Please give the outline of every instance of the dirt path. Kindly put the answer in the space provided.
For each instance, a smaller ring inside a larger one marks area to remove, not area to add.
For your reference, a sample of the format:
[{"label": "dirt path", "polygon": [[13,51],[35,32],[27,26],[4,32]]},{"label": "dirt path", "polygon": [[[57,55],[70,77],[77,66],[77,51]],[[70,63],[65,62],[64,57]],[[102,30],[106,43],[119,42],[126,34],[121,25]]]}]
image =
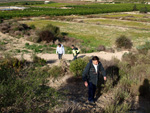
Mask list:
[{"label": "dirt path", "polygon": [[[107,60],[111,60],[112,58],[116,58],[120,60],[121,60],[122,56],[124,53],[128,53],[128,51],[123,51],[119,52],[112,53],[106,52],[98,52],[90,53],[80,54],[79,53],[78,58],[82,58],[88,56],[86,57],[97,56],[102,59]],[[61,62],[58,60],[58,55],[56,54],[44,54],[40,53],[36,55],[39,57],[45,59],[48,63],[50,65],[57,65]],[[66,61],[72,60],[73,58],[72,54],[65,54],[64,56],[63,54],[63,59]],[[32,61],[32,55],[30,54],[24,54],[23,57],[25,60]],[[20,59],[22,56],[21,54],[19,55],[14,56],[18,58]]]}]

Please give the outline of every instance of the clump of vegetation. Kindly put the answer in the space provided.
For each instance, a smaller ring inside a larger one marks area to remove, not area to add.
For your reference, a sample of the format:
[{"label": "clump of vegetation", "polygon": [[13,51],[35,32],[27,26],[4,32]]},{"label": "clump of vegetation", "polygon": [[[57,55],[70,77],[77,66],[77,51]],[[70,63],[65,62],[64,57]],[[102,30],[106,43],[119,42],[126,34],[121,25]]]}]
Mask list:
[{"label": "clump of vegetation", "polygon": [[31,24],[33,25],[30,25],[31,30],[32,29],[36,29],[35,25]]},{"label": "clump of vegetation", "polygon": [[12,36],[19,37],[30,36],[32,33],[32,28],[25,24],[17,23],[19,22],[15,21],[11,20],[12,21],[4,21],[4,22],[0,24],[0,31],[3,33],[8,33]]},{"label": "clump of vegetation", "polygon": [[56,41],[59,34],[60,36],[60,31],[59,27],[54,26],[50,24],[48,24],[48,25],[42,28],[38,33],[38,34],[40,41],[46,41],[47,43],[52,42],[54,43],[55,39]]},{"label": "clump of vegetation", "polygon": [[4,68],[10,68],[14,70],[16,72],[18,72],[22,69],[26,62],[25,61],[21,61],[16,58],[3,58],[5,59],[1,59],[0,66],[2,66]]},{"label": "clump of vegetation", "polygon": [[75,76],[82,76],[82,73],[84,69],[87,64],[87,62],[88,61],[84,60],[84,58],[82,59],[78,59],[71,62],[70,66],[70,70],[74,75]]},{"label": "clump of vegetation", "polygon": [[123,35],[121,36],[118,38],[117,38],[116,42],[115,42],[117,47],[120,48],[131,49],[133,45],[130,39]]},{"label": "clump of vegetation", "polygon": [[106,49],[104,45],[101,45],[97,47],[97,51],[105,51]]},{"label": "clump of vegetation", "polygon": [[59,77],[64,75],[65,73],[62,67],[60,66],[53,66],[49,71],[50,76],[54,77],[55,78]]},{"label": "clump of vegetation", "polygon": [[34,54],[32,55],[33,63],[34,63],[38,65],[42,66],[46,64],[46,60],[43,59],[39,57]]},{"label": "clump of vegetation", "polygon": [[124,102],[124,100],[126,100],[129,96],[129,94],[121,89],[119,90],[117,90],[115,96],[114,97],[114,101],[109,103],[108,106],[105,107],[104,112],[105,113],[115,113],[120,112],[124,113],[128,111],[130,109],[131,105],[127,103]]},{"label": "clump of vegetation", "polygon": [[51,31],[47,30],[43,30],[39,32],[38,35],[40,40],[38,41],[46,41],[47,43],[52,42],[54,42],[55,37],[54,36]]},{"label": "clump of vegetation", "polygon": [[[14,58],[8,59],[4,58],[6,59],[1,59],[0,64],[0,96],[1,94],[0,103],[0,108],[1,112],[44,112],[50,109],[59,103],[56,102],[59,97],[59,94],[53,89],[47,86],[46,86],[48,74],[47,71],[40,71],[40,68],[42,67],[37,68],[36,69],[34,65],[25,63],[27,61],[18,61],[18,60]],[[14,71],[18,69],[20,70],[18,71]]]},{"label": "clump of vegetation", "polygon": [[133,6],[133,11],[137,11],[138,10],[136,4]]},{"label": "clump of vegetation", "polygon": [[140,13],[147,13],[148,11],[147,7],[145,7],[147,6],[143,7],[140,9]]},{"label": "clump of vegetation", "polygon": [[55,50],[51,47],[55,47],[58,45],[37,45],[35,44],[31,45],[28,43],[26,43],[25,46],[25,48],[31,50],[35,53],[53,53],[54,51]]},{"label": "clump of vegetation", "polygon": [[43,30],[47,30],[51,31],[55,38],[56,37],[60,35],[60,31],[59,27],[55,26],[51,25],[53,24],[48,24],[47,26],[43,27]]},{"label": "clump of vegetation", "polygon": [[150,42],[148,41],[146,42],[144,42],[146,43],[137,47],[138,52],[143,54],[147,54],[150,49]]},{"label": "clump of vegetation", "polygon": [[127,54],[123,57],[123,61],[119,63],[120,71],[120,77],[121,75],[120,84],[121,88],[127,89],[125,90],[131,93],[131,95],[137,95],[135,96],[139,95],[140,91],[139,93],[139,88],[141,84],[142,84],[145,79],[149,79],[150,78],[149,75],[149,67],[150,61],[149,56],[145,55],[146,54],[142,54],[136,53],[137,54],[135,54],[131,53]]}]

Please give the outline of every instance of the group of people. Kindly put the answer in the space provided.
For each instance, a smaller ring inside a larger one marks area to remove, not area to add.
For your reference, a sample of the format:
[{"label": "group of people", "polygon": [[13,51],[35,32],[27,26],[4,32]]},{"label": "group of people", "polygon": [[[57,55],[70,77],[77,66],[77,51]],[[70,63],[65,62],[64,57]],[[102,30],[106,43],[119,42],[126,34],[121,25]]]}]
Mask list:
[{"label": "group of people", "polygon": [[[106,73],[104,69],[102,64],[97,56],[94,56],[89,62],[85,68],[82,75],[82,78],[84,82],[85,87],[88,87],[88,99],[89,103],[93,103],[95,102],[95,98],[94,98],[98,82],[104,80],[106,81]],[[58,44],[56,51],[57,55],[58,53],[58,58],[61,59],[62,59],[62,55],[66,54],[65,53],[65,50],[63,45],[62,44]],[[73,44],[72,46],[73,60],[77,59],[77,57],[79,53],[78,47],[77,49]]]},{"label": "group of people", "polygon": [[[56,54],[58,54],[58,59],[62,59],[62,57],[65,53],[65,50],[63,45],[59,43],[56,49]],[[72,46],[72,50],[73,56],[73,60],[77,59],[77,57],[79,53],[79,49],[73,45]]]}]

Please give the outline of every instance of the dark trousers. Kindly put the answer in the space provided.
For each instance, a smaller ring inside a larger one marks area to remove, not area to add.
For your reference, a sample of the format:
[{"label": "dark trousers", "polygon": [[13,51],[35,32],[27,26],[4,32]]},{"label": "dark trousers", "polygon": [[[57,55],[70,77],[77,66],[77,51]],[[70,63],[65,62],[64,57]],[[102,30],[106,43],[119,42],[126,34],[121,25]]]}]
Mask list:
[{"label": "dark trousers", "polygon": [[74,56],[72,57],[74,57],[73,60],[76,60],[78,55],[78,54]]},{"label": "dark trousers", "polygon": [[88,100],[90,101],[94,101],[94,97],[96,90],[96,85],[92,84],[94,83],[88,82]]},{"label": "dark trousers", "polygon": [[62,54],[58,54],[58,58],[61,59],[62,59]]}]

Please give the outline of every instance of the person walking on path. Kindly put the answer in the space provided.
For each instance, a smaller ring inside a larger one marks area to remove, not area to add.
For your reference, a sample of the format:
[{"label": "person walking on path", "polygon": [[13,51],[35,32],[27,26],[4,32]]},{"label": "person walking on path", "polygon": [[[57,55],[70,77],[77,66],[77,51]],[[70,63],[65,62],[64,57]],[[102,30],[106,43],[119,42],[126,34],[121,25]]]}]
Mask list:
[{"label": "person walking on path", "polygon": [[58,44],[56,51],[56,54],[58,54],[58,58],[59,60],[62,59],[62,55],[66,54],[65,53],[65,50],[63,45],[62,44]]},{"label": "person walking on path", "polygon": [[[94,103],[95,102],[94,95],[95,97],[96,87],[97,86],[98,82],[99,79],[103,79],[106,80],[106,73],[100,61],[99,62],[99,58],[96,56],[94,56],[89,62],[85,68],[82,75],[82,80],[83,78],[84,84],[87,88],[88,86],[88,100],[90,103]],[[101,77],[102,76],[104,77]]]},{"label": "person walking on path", "polygon": [[78,47],[77,49],[73,44],[72,46],[72,50],[73,56],[73,60],[77,59],[77,57],[79,53]]}]

